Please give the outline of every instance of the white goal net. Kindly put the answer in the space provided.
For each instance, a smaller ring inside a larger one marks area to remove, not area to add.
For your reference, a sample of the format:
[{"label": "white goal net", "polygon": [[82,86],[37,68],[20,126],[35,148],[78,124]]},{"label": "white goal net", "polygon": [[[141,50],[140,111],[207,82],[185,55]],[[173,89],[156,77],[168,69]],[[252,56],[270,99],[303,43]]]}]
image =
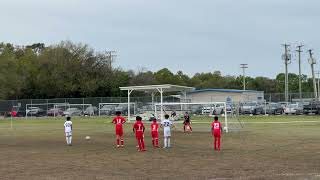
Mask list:
[{"label": "white goal net", "polygon": [[157,119],[162,119],[166,113],[169,115],[171,120],[178,121],[183,121],[186,113],[190,116],[193,123],[209,123],[213,121],[213,116],[219,116],[220,121],[223,123],[224,130],[227,132],[231,130],[242,128],[242,125],[240,121],[231,108],[224,102],[201,102],[199,103],[159,103],[155,104],[155,110],[154,114]]}]

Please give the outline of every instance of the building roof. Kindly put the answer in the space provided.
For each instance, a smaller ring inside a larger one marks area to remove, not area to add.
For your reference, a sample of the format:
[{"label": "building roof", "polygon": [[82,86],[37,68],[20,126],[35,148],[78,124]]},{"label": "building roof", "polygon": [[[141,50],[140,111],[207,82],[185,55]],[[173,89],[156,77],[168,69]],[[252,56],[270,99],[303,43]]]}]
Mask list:
[{"label": "building roof", "polygon": [[161,89],[165,92],[172,92],[183,91],[190,92],[194,90],[194,88],[192,87],[183,86],[168,84],[164,84],[162,85],[150,85],[140,86],[136,86],[120,87],[121,90],[141,91],[146,92],[158,92],[160,88]]},{"label": "building roof", "polygon": [[229,89],[197,89],[199,90],[195,90],[188,93],[194,93],[209,92],[218,92],[233,93],[241,93],[248,92],[252,92],[259,93],[264,91],[249,90],[245,90]]}]

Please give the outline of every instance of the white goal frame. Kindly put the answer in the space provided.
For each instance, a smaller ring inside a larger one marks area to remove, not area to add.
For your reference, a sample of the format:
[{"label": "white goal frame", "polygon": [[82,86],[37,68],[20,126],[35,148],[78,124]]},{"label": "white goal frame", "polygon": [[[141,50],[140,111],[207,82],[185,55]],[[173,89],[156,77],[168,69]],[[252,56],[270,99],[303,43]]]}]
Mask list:
[{"label": "white goal frame", "polygon": [[225,125],[224,129],[227,133],[229,131],[228,126],[228,119],[226,107],[226,102],[199,102],[195,103],[157,103],[153,106],[155,106],[154,110],[155,108],[155,115],[157,119],[159,118],[157,114],[157,106],[160,106],[160,113],[161,111],[160,119],[162,119],[164,115],[163,114],[163,106],[170,105],[180,105],[182,107],[184,105],[213,105],[211,106],[216,107],[217,104],[220,104],[224,106],[224,111]]},{"label": "white goal frame", "polygon": [[[99,110],[99,117],[101,113],[101,111],[100,111],[103,106],[106,105],[128,105],[128,103],[99,103],[98,112]],[[133,102],[129,104],[132,105],[133,105],[134,111],[134,116],[136,113],[136,103]],[[127,120],[130,121],[130,118]],[[128,111],[130,111],[129,108]],[[129,112],[128,114],[130,114]]]}]

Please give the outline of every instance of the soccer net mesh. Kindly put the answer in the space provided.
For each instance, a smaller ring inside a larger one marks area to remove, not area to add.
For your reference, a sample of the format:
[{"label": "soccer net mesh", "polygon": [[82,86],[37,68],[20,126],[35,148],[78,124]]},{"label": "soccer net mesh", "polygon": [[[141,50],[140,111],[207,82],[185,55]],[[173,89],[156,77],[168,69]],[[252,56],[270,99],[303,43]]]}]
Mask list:
[{"label": "soccer net mesh", "polygon": [[[119,111],[123,114],[121,115],[127,116],[128,114],[128,103],[99,103],[98,112],[99,116],[114,116],[118,110]],[[130,115],[135,115],[136,113],[136,103],[130,103]]]},{"label": "soccer net mesh", "polygon": [[157,119],[162,119],[166,113],[169,115],[171,120],[178,121],[184,121],[184,116],[187,112],[191,118],[191,123],[208,123],[208,124],[212,122],[214,116],[219,116],[219,119],[223,124],[224,129],[226,132],[241,129],[243,126],[239,118],[239,113],[237,113],[237,108],[224,102],[203,102],[199,103],[159,103],[155,104],[154,114]]}]

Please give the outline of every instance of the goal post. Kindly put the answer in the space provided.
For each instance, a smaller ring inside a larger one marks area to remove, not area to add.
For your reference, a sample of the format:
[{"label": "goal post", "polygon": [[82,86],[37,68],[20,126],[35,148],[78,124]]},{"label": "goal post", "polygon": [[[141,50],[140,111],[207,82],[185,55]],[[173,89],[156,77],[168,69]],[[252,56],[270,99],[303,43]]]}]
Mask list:
[{"label": "goal post", "polygon": [[[158,119],[163,119],[164,114],[168,114],[173,120],[179,120],[183,119],[183,117],[184,113],[188,112],[190,115],[202,117],[212,117],[216,115],[219,115],[224,118],[224,129],[227,133],[229,131],[228,114],[227,107],[225,102],[198,102],[196,103],[158,103],[154,105],[154,109],[155,117]],[[209,118],[210,120],[213,118]]]},{"label": "goal post", "polygon": [[[128,107],[128,103],[99,103],[98,111],[98,115],[101,116],[105,115],[108,116],[115,115],[116,112],[119,111],[124,115],[128,115],[129,112]],[[135,115],[136,113],[136,103],[132,103],[134,102],[130,103],[130,113],[131,115]]]}]

